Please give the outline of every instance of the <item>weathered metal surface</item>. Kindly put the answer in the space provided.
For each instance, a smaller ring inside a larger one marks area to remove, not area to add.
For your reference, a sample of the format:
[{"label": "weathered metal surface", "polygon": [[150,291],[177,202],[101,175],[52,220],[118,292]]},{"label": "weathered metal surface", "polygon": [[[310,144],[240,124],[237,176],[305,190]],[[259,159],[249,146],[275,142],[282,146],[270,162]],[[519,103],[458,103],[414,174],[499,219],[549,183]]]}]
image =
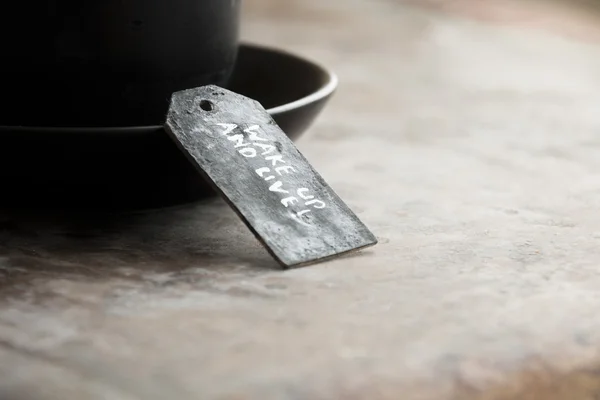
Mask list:
[{"label": "weathered metal surface", "polygon": [[214,186],[268,250],[284,267],[291,267],[309,264],[377,244],[376,238],[314,169],[261,105],[252,99],[216,86],[206,86],[175,93],[172,97],[165,129],[202,175]]}]

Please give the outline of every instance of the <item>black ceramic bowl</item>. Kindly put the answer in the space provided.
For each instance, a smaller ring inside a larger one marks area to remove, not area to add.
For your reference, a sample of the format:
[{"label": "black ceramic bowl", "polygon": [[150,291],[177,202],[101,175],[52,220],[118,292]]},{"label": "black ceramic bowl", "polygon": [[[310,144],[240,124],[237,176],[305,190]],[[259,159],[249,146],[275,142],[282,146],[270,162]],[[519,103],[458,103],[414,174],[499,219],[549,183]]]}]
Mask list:
[{"label": "black ceramic bowl", "polygon": [[[211,188],[201,179],[160,126],[77,128],[10,126],[0,126],[0,180],[2,187],[0,202],[11,206],[118,209],[137,209],[161,207],[195,201],[214,194]],[[336,89],[337,79],[333,73],[314,63],[283,51],[246,44],[241,44],[235,68],[227,88],[259,101],[270,113],[290,138],[296,139],[310,126]]]}]

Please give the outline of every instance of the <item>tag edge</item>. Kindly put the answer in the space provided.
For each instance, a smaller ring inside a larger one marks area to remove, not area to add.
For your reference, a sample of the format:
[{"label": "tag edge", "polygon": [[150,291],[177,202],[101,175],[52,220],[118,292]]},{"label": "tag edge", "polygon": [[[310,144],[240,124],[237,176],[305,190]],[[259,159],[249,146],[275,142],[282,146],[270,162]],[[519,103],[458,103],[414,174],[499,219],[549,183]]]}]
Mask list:
[{"label": "tag edge", "polygon": [[290,269],[295,269],[327,262],[337,258],[342,258],[354,253],[358,253],[372,247],[376,246],[379,242],[377,238],[375,238],[374,241],[361,246],[338,253],[334,254],[321,258],[302,262],[294,264],[288,264],[283,268]]}]

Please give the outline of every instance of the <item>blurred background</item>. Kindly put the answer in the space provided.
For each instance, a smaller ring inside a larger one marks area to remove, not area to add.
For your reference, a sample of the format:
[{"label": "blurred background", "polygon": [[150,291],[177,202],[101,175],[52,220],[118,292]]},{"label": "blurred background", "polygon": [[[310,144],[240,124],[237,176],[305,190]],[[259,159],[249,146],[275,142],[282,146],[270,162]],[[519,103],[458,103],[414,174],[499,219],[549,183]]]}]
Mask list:
[{"label": "blurred background", "polygon": [[[244,2],[242,38],[248,41],[284,48],[310,57],[332,68],[341,78],[340,94],[333,101],[344,102],[345,111],[377,112],[378,107],[395,103],[397,111],[407,97],[432,87],[442,95],[452,85],[454,92],[490,89],[514,90],[519,93],[538,90],[587,89],[597,76],[596,62],[593,45],[600,42],[600,2],[589,0],[497,0],[491,1],[469,0],[288,0],[253,0]],[[363,96],[352,95],[352,89],[359,89]]]}]

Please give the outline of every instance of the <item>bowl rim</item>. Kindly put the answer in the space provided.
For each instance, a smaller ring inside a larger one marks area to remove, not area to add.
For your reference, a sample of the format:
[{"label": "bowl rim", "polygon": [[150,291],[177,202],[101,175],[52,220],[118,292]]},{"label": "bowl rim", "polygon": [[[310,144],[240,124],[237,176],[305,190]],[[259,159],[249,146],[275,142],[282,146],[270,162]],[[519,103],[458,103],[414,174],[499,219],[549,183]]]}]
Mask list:
[{"label": "bowl rim", "polygon": [[[269,52],[274,53],[288,57],[304,64],[318,71],[324,78],[320,88],[301,98],[288,103],[266,109],[266,110],[272,117],[292,111],[322,100],[330,96],[336,91],[339,84],[338,76],[331,69],[308,58],[273,46],[261,45],[249,42],[241,42],[239,46],[249,49]],[[110,133],[146,131],[163,129],[162,125],[131,126],[81,127],[71,126],[67,127],[55,126],[48,127],[40,126],[14,125],[0,125],[0,131],[6,130],[17,131],[61,131],[66,133],[72,131],[91,133]]]},{"label": "bowl rim", "polygon": [[310,94],[291,102],[267,109],[267,110],[272,116],[288,112],[292,110],[300,108],[319,101],[332,95],[336,90],[339,84],[339,78],[332,70],[325,66],[305,57],[302,57],[286,50],[274,49],[276,48],[257,45],[248,45],[248,47],[252,47],[256,49],[261,49],[269,51],[275,51],[280,54],[304,63],[311,66],[321,74],[324,78],[320,88],[314,91]]}]

